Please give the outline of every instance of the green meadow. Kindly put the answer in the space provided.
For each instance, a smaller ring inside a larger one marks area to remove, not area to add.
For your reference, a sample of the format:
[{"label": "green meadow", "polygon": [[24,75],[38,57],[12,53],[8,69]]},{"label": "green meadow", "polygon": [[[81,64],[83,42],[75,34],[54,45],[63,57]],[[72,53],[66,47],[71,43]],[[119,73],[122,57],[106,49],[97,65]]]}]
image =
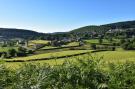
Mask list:
[{"label": "green meadow", "polygon": [[89,53],[82,55],[75,56],[62,58],[56,58],[58,57],[71,55],[83,53],[90,52],[93,50],[75,50],[73,51],[64,51],[60,52],[48,53],[36,55],[25,57],[16,58],[10,59],[5,59],[8,60],[30,60],[44,58],[55,58],[53,59],[47,60],[43,60],[28,62],[14,62],[8,63],[10,62],[6,63],[6,62],[4,63],[7,67],[14,68],[16,67],[17,68],[22,64],[28,63],[29,65],[29,63],[38,64],[38,63],[41,64],[48,63],[46,64],[55,65],[61,65],[65,60],[68,61],[76,61],[77,57],[78,58],[85,60],[85,58],[89,57],[89,59],[98,58],[96,59],[100,58],[103,62],[104,61],[106,65],[109,63],[116,63],[114,64],[124,63],[128,61],[135,62],[135,51],[107,51],[101,52]]}]

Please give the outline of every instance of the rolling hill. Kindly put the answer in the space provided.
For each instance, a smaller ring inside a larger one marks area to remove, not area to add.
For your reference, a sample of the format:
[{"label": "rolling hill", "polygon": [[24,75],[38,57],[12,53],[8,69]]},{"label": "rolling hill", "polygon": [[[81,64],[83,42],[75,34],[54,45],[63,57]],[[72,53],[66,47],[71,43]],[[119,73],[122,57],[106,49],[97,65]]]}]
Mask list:
[{"label": "rolling hill", "polygon": [[[91,25],[82,27],[72,30],[68,32],[62,32],[46,33],[41,33],[29,30],[22,29],[6,28],[0,28],[0,37],[13,38],[22,38],[26,39],[31,38],[37,39],[37,38],[41,37],[48,40],[55,39],[57,38],[58,39],[65,37],[69,37],[71,33],[72,34],[78,34],[78,37],[80,33],[82,35],[97,34],[103,34],[107,32],[107,31],[111,29],[112,30],[118,29],[125,30],[130,28],[135,29],[135,20],[132,21],[126,21],[114,23],[106,24],[97,26],[95,25]],[[134,29],[133,31],[132,29],[131,33],[135,33],[134,31],[135,31]]]},{"label": "rolling hill", "polygon": [[80,33],[93,32],[99,32],[97,33],[105,32],[111,29],[124,29],[122,30],[130,28],[135,28],[135,20],[132,21],[126,21],[114,23],[102,25],[97,26],[95,25],[96,26],[93,25],[87,26],[72,30],[73,31],[69,31],[72,33]]},{"label": "rolling hill", "polygon": [[36,32],[34,31],[22,29],[18,29],[8,28],[0,28],[0,35],[1,37],[12,38],[26,38],[26,39],[30,37],[34,37],[43,36],[46,34]]}]

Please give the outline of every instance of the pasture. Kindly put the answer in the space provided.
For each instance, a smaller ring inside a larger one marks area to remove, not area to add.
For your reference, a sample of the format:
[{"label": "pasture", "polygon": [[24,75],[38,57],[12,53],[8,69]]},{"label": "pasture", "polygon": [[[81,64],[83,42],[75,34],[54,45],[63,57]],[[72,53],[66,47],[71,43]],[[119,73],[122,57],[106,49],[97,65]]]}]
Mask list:
[{"label": "pasture", "polygon": [[[69,51],[57,52],[45,54],[36,55],[27,57],[17,58],[12,59],[15,60],[31,60],[35,58],[47,58],[54,57],[54,59],[48,60],[35,61],[31,62],[27,62],[21,63],[23,62],[19,62],[3,63],[8,67],[13,68],[17,68],[21,65],[25,63],[39,64],[43,64],[46,63],[52,65],[61,65],[65,60],[68,61],[76,61],[76,59],[82,59],[84,60],[88,58],[91,59],[95,58],[96,59],[101,59],[101,61],[103,61],[106,65],[103,66],[107,67],[108,63],[116,63],[114,64],[125,63],[126,61],[130,61],[135,62],[135,51],[108,51],[100,52],[92,53],[81,55],[71,57],[61,58],[58,59],[57,57],[68,55],[79,54],[79,53],[88,52],[88,50],[86,51],[87,50],[75,50],[73,51]],[[89,51],[93,51],[91,50],[89,50]]]},{"label": "pasture", "polygon": [[39,44],[46,44],[50,41],[44,40],[32,40],[28,43]]},{"label": "pasture", "polygon": [[0,52],[6,52],[10,49],[16,49],[17,51],[17,47],[0,47]]},{"label": "pasture", "polygon": [[[95,44],[97,44],[99,43],[99,40],[97,39],[92,39],[88,40],[84,40],[88,43]],[[105,44],[109,44],[111,42],[107,41],[109,40],[103,39],[103,43]]]},{"label": "pasture", "polygon": [[135,63],[135,51],[107,51],[103,52],[99,52],[92,55],[94,56],[95,55],[96,56],[103,57],[103,60],[109,62],[121,62],[130,61],[134,61]]},{"label": "pasture", "polygon": [[[2,64],[4,62],[4,63],[7,67],[13,68],[17,67],[22,64],[24,63],[20,62],[13,62],[14,61],[19,61],[17,60],[24,61],[34,61],[32,62],[23,62],[26,63],[38,63],[42,64],[47,63],[51,65],[57,65],[61,64],[66,60],[76,60],[76,58],[80,58],[85,60],[85,58],[88,59],[85,57],[89,57],[89,59],[92,59],[92,57],[96,57],[101,58],[101,61],[102,59],[105,63],[109,63],[111,62],[116,63],[130,61],[134,61],[135,59],[135,51],[129,51],[119,50],[122,48],[117,48],[117,50],[115,51],[106,51],[96,52],[88,54],[78,55],[84,53],[92,52],[94,50],[82,49],[84,50],[80,49],[77,49],[71,50],[70,47],[77,46],[79,45],[79,42],[72,42],[65,45],[64,45],[61,47],[46,46],[41,48],[38,50],[36,50],[35,54],[30,55],[25,57],[17,57],[10,59],[5,59],[1,60],[2,62],[3,60]],[[50,41],[42,40],[33,40],[28,43],[32,44],[46,44]],[[97,43],[98,45],[98,41],[97,39],[94,39],[90,40],[86,40],[86,42],[91,43]],[[2,52],[6,51],[11,48],[13,47],[2,47],[1,49],[0,47],[0,52]],[[109,44],[111,42],[107,41],[109,40],[103,39],[103,43],[105,44]],[[12,61],[11,63],[7,63],[5,62],[4,61]],[[119,40],[115,39],[114,38],[115,42],[119,42],[117,41]],[[83,46],[86,48],[88,48],[87,45]],[[68,47],[64,49],[63,49],[64,47]],[[77,54],[77,56],[73,56],[75,55]],[[80,46],[79,48],[81,48]]]},{"label": "pasture", "polygon": [[67,51],[64,51],[51,53],[47,53],[35,55],[24,57],[19,57],[11,59],[2,59],[5,60],[10,60],[8,61],[12,60],[10,61],[17,60],[31,60],[36,59],[49,58],[55,58],[64,56],[68,56],[82,53],[91,52],[91,50],[71,50]]},{"label": "pasture", "polygon": [[[115,43],[119,43],[121,41],[118,39],[112,39],[112,41],[110,41],[106,39],[102,39],[103,43],[102,41],[102,44],[108,44]],[[89,40],[85,40],[86,43],[91,44],[99,44],[99,39],[91,39]]]}]

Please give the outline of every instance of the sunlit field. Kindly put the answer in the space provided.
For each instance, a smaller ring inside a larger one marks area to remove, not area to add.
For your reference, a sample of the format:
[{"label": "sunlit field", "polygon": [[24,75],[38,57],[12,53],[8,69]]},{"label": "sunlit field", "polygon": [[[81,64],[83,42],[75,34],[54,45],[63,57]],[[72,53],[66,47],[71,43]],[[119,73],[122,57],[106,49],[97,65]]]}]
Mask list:
[{"label": "sunlit field", "polygon": [[50,41],[44,40],[32,40],[28,43],[39,44],[46,44]]},{"label": "sunlit field", "polygon": [[[85,58],[88,59],[86,58],[93,59],[91,58],[100,59],[102,61],[103,61],[108,64],[109,63],[117,63],[115,64],[121,63],[125,63],[126,61],[130,61],[135,62],[135,51],[110,51],[98,52],[86,54],[78,56],[73,57],[59,58],[60,59],[56,58],[62,56],[68,55],[66,56],[70,55],[82,53],[88,52],[88,49],[87,51],[85,50],[78,50],[73,51],[65,51],[61,52],[49,53],[36,55],[27,57],[15,58],[10,60],[30,60],[37,58],[47,58],[54,57],[54,59],[37,61],[29,62],[19,62],[3,63],[8,67],[15,68],[16,66],[16,68],[20,65],[26,63],[31,63],[38,64],[38,63],[42,64],[46,63],[52,65],[61,65],[65,60],[70,61],[74,61],[78,58],[86,60],[85,59]],[[89,52],[91,51],[93,50],[89,50]],[[11,59],[7,59],[9,60]]]},{"label": "sunlit field", "polygon": [[15,49],[16,51],[18,47],[0,47],[0,52],[6,52],[10,49]]},{"label": "sunlit field", "polygon": [[26,57],[19,57],[11,59],[2,59],[5,60],[12,60],[10,61],[15,60],[31,60],[35,59],[48,58],[55,58],[63,56],[66,56],[78,54],[82,53],[91,52],[91,50],[70,50],[68,51],[64,51],[51,53],[47,53],[35,55]]}]

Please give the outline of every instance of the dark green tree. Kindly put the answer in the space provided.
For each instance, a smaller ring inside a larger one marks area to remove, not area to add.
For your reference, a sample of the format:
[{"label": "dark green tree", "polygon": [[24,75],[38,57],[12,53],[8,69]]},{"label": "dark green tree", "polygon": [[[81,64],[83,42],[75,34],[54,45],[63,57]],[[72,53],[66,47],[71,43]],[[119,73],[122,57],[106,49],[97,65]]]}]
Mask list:
[{"label": "dark green tree", "polygon": [[99,38],[99,44],[102,44],[103,43],[103,39],[101,38]]},{"label": "dark green tree", "polygon": [[94,50],[96,50],[96,45],[95,44],[91,44],[91,48]]},{"label": "dark green tree", "polygon": [[10,57],[15,57],[17,52],[16,51],[15,49],[9,49],[7,53],[9,56]]}]

